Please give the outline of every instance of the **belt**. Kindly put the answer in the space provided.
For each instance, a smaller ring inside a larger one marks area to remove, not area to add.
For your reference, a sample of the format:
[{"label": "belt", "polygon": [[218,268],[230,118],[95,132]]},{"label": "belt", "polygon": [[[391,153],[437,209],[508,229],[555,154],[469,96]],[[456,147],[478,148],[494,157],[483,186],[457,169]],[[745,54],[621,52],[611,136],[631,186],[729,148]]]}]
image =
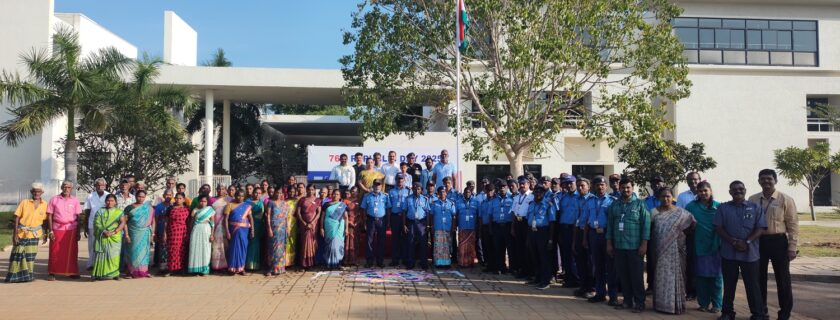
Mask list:
[{"label": "belt", "polygon": [[18,229],[26,231],[35,232],[42,230],[42,226],[30,227],[20,225],[19,224]]}]

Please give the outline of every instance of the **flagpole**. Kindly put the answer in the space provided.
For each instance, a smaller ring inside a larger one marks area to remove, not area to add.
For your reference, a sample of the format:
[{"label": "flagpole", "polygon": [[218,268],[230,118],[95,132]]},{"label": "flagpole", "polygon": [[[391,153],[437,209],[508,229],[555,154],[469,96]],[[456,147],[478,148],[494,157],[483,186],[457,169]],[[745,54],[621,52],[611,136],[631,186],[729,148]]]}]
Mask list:
[{"label": "flagpole", "polygon": [[455,37],[456,67],[456,84],[455,88],[456,94],[456,148],[455,152],[456,160],[456,169],[458,174],[457,185],[460,192],[462,186],[461,163],[460,148],[461,150],[461,141],[460,137],[461,129],[461,68],[460,45],[459,40],[463,41],[465,39],[459,39],[461,34],[460,25],[461,14],[460,12],[460,0],[455,0],[455,31],[456,29]]}]

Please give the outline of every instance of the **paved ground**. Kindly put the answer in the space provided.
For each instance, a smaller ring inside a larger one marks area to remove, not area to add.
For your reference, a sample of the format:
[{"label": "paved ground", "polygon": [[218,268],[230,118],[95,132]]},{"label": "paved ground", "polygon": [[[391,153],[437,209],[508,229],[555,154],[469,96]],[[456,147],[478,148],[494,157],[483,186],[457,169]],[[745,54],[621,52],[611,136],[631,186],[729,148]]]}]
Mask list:
[{"label": "paved ground", "polygon": [[[615,310],[603,304],[596,305],[571,297],[571,290],[554,287],[546,291],[536,291],[507,276],[494,276],[468,271],[458,274],[414,274],[428,279],[414,279],[397,282],[373,282],[358,270],[351,270],[338,274],[319,274],[315,272],[291,272],[273,278],[260,275],[238,276],[176,277],[97,282],[90,282],[86,275],[79,280],[61,279],[54,282],[45,281],[46,247],[42,247],[37,260],[38,281],[25,284],[0,284],[0,318],[9,319],[106,319],[334,319],[555,319],[559,318],[594,319],[674,319],[673,316],[648,311],[641,315]],[[796,318],[833,319],[840,313],[840,291],[836,284],[795,282]],[[714,319],[713,315],[691,310],[679,319]],[[736,304],[740,318],[748,316],[743,295],[739,294]],[[2,252],[0,257],[3,261],[0,274],[6,274],[8,252]],[[771,298],[771,313],[775,314],[775,304]]]}]

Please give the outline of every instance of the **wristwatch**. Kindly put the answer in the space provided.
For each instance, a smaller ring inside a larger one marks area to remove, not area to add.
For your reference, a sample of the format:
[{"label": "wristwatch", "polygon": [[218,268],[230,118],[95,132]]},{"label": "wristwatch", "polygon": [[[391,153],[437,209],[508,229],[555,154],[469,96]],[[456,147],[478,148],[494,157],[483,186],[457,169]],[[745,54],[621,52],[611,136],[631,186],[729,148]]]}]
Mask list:
[{"label": "wristwatch", "polygon": [[748,239],[747,241],[746,239],[746,244],[749,244],[747,245],[751,244],[752,241]]}]

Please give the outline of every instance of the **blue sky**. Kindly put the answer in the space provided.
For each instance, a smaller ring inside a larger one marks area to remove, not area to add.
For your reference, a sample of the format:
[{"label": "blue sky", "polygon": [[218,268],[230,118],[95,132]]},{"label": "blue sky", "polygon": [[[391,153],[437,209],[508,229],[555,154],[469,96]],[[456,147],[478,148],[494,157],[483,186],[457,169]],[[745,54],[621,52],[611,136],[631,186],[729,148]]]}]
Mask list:
[{"label": "blue sky", "polygon": [[357,0],[203,0],[108,0],[55,0],[55,12],[81,13],[138,47],[141,54],[145,51],[153,56],[162,57],[163,35],[163,14],[165,10],[172,10],[198,32],[198,62],[206,61],[217,48],[223,48],[234,66],[257,67],[339,68],[338,58],[352,51],[342,44],[342,29],[350,28],[351,14],[356,11]]}]

